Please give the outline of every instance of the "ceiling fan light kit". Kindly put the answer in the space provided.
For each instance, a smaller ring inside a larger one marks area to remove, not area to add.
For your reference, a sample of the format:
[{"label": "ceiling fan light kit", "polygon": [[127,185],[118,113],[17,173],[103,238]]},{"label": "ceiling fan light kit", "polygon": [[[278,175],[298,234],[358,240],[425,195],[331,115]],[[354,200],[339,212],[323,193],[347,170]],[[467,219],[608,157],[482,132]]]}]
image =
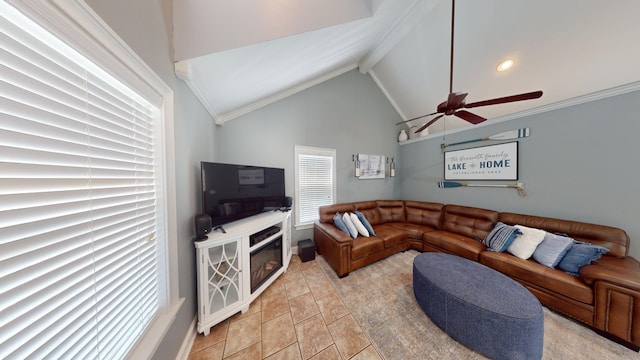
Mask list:
[{"label": "ceiling fan light kit", "polygon": [[[434,118],[427,122],[415,131],[415,133],[420,133],[441,118],[445,116],[453,115],[475,125],[486,121],[487,119],[470,112],[462,109],[501,104],[539,98],[542,96],[542,91],[537,91],[480,101],[467,104],[465,100],[469,93],[453,92],[453,70],[454,46],[455,0],[452,0],[451,35],[449,84],[449,94],[446,101],[440,103],[437,107],[436,112],[416,117],[396,124],[398,125],[425,117],[436,115]],[[513,64],[513,60],[507,60],[511,62],[511,67]]]},{"label": "ceiling fan light kit", "polygon": [[499,64],[496,69],[498,70],[496,71],[502,72],[506,71],[512,68],[514,64],[514,61],[510,59],[507,59]]}]

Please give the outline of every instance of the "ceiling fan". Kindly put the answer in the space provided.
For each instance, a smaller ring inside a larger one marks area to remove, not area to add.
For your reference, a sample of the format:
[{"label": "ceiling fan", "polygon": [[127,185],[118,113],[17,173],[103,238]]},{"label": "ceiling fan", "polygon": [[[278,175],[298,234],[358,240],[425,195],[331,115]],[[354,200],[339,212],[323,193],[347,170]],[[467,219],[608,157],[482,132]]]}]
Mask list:
[{"label": "ceiling fan", "polygon": [[452,0],[451,40],[449,88],[449,94],[447,100],[441,103],[437,107],[436,112],[416,117],[396,124],[398,125],[429,116],[440,114],[429,121],[414,132],[419,133],[434,123],[445,115],[454,115],[474,125],[483,122],[487,119],[463,109],[513,102],[540,98],[544,92],[538,91],[480,101],[467,104],[465,102],[468,93],[453,92],[452,88],[453,78],[454,33],[455,0]]}]

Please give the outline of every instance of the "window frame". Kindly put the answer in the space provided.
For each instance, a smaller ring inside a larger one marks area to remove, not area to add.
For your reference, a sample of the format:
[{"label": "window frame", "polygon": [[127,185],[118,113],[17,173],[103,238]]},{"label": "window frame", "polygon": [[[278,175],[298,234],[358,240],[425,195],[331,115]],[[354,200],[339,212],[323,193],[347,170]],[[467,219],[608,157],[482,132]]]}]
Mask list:
[{"label": "window frame", "polygon": [[127,357],[138,359],[150,359],[169,329],[185,299],[179,297],[178,277],[177,214],[175,182],[174,109],[173,90],[83,1],[74,1],[54,0],[46,2],[38,0],[23,0],[21,1],[9,1],[10,5],[16,8],[128,86],[137,92],[160,109],[160,120],[155,123],[158,139],[156,153],[158,178],[157,209],[158,233],[164,242],[164,246],[159,246],[158,264],[165,269],[158,276],[166,289],[159,299],[159,312],[142,337]]},{"label": "window frame", "polygon": [[332,203],[337,203],[336,168],[337,170],[336,161],[336,150],[334,149],[313,147],[294,145],[294,151],[295,155],[294,160],[295,167],[294,172],[295,183],[294,210],[295,216],[294,225],[296,230],[300,230],[309,229],[313,227],[314,220],[307,222],[301,223],[300,218],[300,211],[301,207],[300,202],[300,192],[299,173],[300,175],[299,163],[300,155],[310,155],[330,157],[332,160],[332,178],[331,176],[332,184]]}]

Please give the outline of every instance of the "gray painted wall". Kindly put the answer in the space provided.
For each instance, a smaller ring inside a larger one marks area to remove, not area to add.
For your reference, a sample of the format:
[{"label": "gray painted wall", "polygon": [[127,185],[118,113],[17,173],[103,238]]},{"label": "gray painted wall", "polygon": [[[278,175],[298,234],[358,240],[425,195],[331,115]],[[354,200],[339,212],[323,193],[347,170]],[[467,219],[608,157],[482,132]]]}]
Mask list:
[{"label": "gray painted wall", "polygon": [[[287,196],[294,196],[294,145],[336,149],[337,177],[337,202],[393,198],[394,183],[397,178],[358,180],[353,175],[354,164],[351,155],[357,153],[395,156],[397,149],[397,129],[394,124],[401,119],[369,75],[362,75],[354,70],[229,122],[218,128],[216,135],[217,152],[221,162],[285,168]],[[299,240],[312,237],[312,230],[293,230],[293,246]]]},{"label": "gray painted wall", "polygon": [[172,8],[173,4],[171,0],[112,0],[108,1],[88,0],[86,1],[101,18],[174,90],[174,128],[177,208],[179,280],[179,295],[186,299],[155,355],[153,359],[175,359],[187,333],[192,330],[190,326],[195,316],[197,300],[196,294],[195,251],[193,244],[194,233],[193,216],[201,210],[200,183],[200,161],[215,161],[215,139],[216,128],[211,118],[183,81],[176,79],[173,70],[172,19]]},{"label": "gray painted wall", "polygon": [[[480,207],[497,210],[567,219],[620,227],[628,232],[631,239],[630,255],[640,259],[640,222],[636,219],[640,213],[640,193],[634,183],[640,176],[640,167],[635,156],[640,130],[640,121],[637,115],[637,105],[640,101],[640,92],[626,94],[488,126],[480,127],[446,136],[446,143],[475,139],[509,130],[527,127],[531,129],[531,137],[519,139],[519,181],[524,183],[528,193],[527,197],[519,197],[515,189],[493,188],[461,188],[439,189],[436,184],[444,177],[443,156],[440,151],[442,136],[400,146],[397,182],[400,198],[421,200]],[[484,142],[450,148],[455,149],[485,145],[490,142]]]}]

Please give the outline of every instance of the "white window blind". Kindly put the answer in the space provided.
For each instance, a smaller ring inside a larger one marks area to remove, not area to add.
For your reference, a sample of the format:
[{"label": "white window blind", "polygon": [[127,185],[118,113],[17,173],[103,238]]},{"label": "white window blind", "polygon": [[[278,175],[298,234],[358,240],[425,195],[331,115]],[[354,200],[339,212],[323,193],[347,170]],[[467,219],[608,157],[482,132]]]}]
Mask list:
[{"label": "white window blind", "polygon": [[296,176],[295,202],[296,226],[303,226],[312,224],[314,220],[318,219],[318,208],[323,205],[333,204],[336,198],[335,177],[335,150],[331,149],[327,149],[296,146],[295,149],[295,178]]},{"label": "white window blind", "polygon": [[4,2],[0,4],[0,359],[45,358],[116,359],[125,357],[139,339],[155,316],[159,305],[158,251],[153,121],[159,110],[63,43],[24,17]]}]

